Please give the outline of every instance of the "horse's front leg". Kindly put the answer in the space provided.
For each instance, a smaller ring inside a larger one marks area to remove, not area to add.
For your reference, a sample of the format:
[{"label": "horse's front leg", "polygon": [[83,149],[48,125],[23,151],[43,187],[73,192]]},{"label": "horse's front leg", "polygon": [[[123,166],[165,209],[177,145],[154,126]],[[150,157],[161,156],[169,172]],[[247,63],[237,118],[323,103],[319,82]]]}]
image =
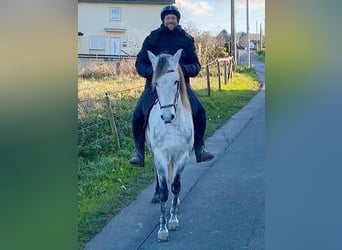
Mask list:
[{"label": "horse's front leg", "polygon": [[170,217],[168,225],[168,229],[171,230],[178,230],[179,226],[179,221],[177,217],[178,210],[180,201],[179,196],[181,188],[180,175],[178,172],[177,174],[176,174],[171,187],[172,189],[173,197],[170,210]]},{"label": "horse's front leg", "polygon": [[166,208],[166,203],[168,199],[168,194],[169,192],[167,184],[167,179],[165,173],[161,175],[158,173],[159,182],[160,186],[160,192],[159,196],[160,202],[161,211],[160,220],[160,227],[158,233],[158,240],[161,241],[168,241],[169,237],[169,233],[167,227]]}]

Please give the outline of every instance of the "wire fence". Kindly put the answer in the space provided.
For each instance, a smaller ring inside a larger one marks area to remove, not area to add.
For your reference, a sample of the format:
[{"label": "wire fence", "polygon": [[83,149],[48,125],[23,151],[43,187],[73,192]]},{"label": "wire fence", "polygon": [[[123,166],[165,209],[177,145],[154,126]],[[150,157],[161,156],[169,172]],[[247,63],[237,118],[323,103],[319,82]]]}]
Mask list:
[{"label": "wire fence", "polygon": [[[136,91],[141,92],[143,88],[143,85],[138,88],[132,88],[121,91],[114,91],[110,93],[104,93],[103,98],[86,99],[78,101],[78,156],[87,159],[91,159],[100,154],[105,154],[116,150],[120,150],[122,144],[121,141],[128,137],[131,137],[130,124],[132,112],[134,107],[137,94]],[[127,95],[126,98],[122,98],[122,92],[131,92],[135,92],[131,96]]]}]

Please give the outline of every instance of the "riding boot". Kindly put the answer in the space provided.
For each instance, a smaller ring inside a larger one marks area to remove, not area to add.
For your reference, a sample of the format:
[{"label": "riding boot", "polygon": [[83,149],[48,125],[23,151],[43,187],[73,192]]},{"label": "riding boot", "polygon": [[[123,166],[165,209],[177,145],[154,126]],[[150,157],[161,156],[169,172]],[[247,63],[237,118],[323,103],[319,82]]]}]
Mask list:
[{"label": "riding boot", "polygon": [[211,153],[207,151],[205,151],[204,146],[197,146],[199,147],[195,147],[195,154],[197,163],[208,161],[209,161],[214,158],[214,155]]},{"label": "riding boot", "polygon": [[130,164],[135,167],[144,167],[144,147],[140,148],[142,147],[136,147],[136,149],[132,156],[130,160]]},{"label": "riding boot", "polygon": [[135,143],[135,151],[132,156],[129,162],[130,162],[131,165],[137,167],[143,167],[144,165],[144,159],[145,153],[144,155],[145,143],[144,130],[138,122],[137,121],[134,125],[133,123],[133,135]]}]

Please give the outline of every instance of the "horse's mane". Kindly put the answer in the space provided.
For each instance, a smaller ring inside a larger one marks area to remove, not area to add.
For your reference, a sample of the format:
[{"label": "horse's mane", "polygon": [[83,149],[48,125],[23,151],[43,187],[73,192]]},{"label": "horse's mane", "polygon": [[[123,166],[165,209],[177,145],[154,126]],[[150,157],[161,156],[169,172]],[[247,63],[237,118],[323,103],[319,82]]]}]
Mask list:
[{"label": "horse's mane", "polygon": [[[169,60],[172,56],[168,54],[160,54],[158,57],[158,62],[156,66],[156,68],[153,74],[152,83],[152,88],[154,91],[155,87],[155,84],[158,79],[168,71],[169,67]],[[191,111],[191,108],[186,89],[186,86],[183,72],[180,66],[178,64],[178,69],[180,85],[180,94],[181,98],[184,108],[190,111]]]}]

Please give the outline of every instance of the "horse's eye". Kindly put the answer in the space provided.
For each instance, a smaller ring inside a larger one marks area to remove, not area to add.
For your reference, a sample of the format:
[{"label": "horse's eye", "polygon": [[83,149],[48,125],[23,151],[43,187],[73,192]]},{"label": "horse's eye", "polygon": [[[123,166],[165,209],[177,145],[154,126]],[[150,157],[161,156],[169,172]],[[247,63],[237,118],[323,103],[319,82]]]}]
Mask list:
[{"label": "horse's eye", "polygon": [[176,82],[175,80],[175,84],[179,84],[179,83],[178,79]]}]

